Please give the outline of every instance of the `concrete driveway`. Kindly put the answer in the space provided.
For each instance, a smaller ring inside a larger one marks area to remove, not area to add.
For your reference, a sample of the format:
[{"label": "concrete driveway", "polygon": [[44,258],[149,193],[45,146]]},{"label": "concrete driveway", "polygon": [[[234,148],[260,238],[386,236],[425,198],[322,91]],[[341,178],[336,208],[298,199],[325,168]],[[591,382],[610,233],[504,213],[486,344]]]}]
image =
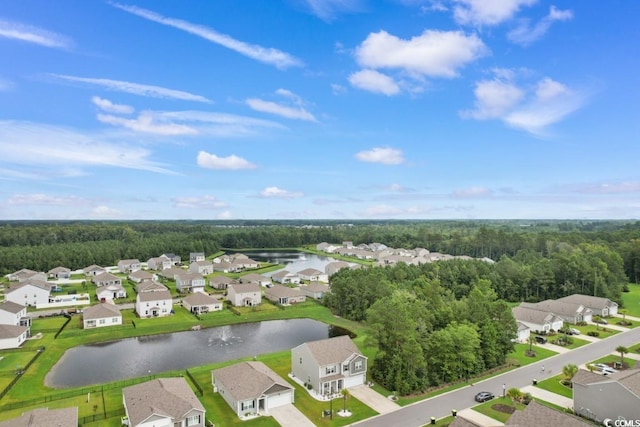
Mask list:
[{"label": "concrete driveway", "polygon": [[279,407],[270,409],[269,414],[283,427],[315,427],[315,425],[301,412],[291,404],[289,404]]},{"label": "concrete driveway", "polygon": [[396,403],[383,396],[371,388],[366,385],[360,385],[349,389],[350,394],[380,414],[388,413],[396,410],[401,407]]}]

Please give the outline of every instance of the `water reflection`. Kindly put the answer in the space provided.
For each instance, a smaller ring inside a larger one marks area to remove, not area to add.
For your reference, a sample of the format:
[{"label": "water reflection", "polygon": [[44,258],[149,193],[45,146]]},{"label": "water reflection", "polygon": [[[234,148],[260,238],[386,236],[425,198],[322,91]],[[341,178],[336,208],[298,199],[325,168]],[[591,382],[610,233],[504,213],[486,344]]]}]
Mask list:
[{"label": "water reflection", "polygon": [[309,319],[292,319],[233,325],[214,328],[126,339],[112,342],[80,346],[69,350],[45,377],[45,384],[54,388],[74,387],[107,382],[173,370],[180,370],[202,365],[247,357],[290,349],[304,342],[322,339],[338,334],[336,327],[328,327],[324,323]]}]

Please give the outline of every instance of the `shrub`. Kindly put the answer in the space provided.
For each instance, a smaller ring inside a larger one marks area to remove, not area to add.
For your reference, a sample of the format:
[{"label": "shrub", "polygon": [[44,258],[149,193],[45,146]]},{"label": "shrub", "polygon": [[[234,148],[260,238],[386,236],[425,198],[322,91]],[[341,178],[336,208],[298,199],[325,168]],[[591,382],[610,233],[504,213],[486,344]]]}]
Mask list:
[{"label": "shrub", "polygon": [[590,336],[595,337],[599,337],[600,333],[597,331],[591,331],[587,332],[587,335]]},{"label": "shrub", "polygon": [[585,321],[580,321],[579,323],[578,321],[576,325],[579,326],[587,326],[587,322]]}]

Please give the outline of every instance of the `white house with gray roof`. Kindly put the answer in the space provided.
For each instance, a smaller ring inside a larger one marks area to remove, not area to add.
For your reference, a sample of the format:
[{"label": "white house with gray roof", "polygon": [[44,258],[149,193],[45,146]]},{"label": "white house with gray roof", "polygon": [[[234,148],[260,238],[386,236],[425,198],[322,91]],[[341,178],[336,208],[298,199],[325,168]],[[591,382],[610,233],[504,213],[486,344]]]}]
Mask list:
[{"label": "white house with gray roof", "polygon": [[332,395],[338,393],[343,389],[361,385],[366,382],[367,358],[359,350],[349,336],[344,335],[327,339],[304,343],[291,350],[291,358],[292,374],[302,382],[310,386],[315,393],[322,395]]},{"label": "white house with gray roof", "polygon": [[79,423],[78,420],[78,407],[68,407],[56,409],[42,408],[35,409],[24,413],[19,417],[0,422],[0,427],[77,427]]},{"label": "white house with gray roof", "polygon": [[189,271],[193,273],[197,273],[203,275],[208,275],[213,273],[214,269],[213,262],[204,260],[202,261],[196,261],[192,262],[189,266]]},{"label": "white house with gray roof", "polygon": [[295,273],[293,273],[287,270],[280,270],[271,276],[272,281],[284,284],[300,284],[300,276]]},{"label": "white house with gray roof", "polygon": [[615,302],[607,298],[578,294],[575,294],[557,299],[558,301],[575,304],[579,304],[590,309],[594,315],[605,316],[603,317],[614,316],[618,313],[618,304]]},{"label": "white house with gray roof", "polygon": [[640,420],[640,369],[629,369],[605,376],[584,370],[579,370],[573,378],[573,409],[577,414],[601,423],[606,419],[617,420]]},{"label": "white house with gray roof", "polygon": [[180,273],[175,276],[176,284],[176,290],[182,293],[201,292],[205,292],[206,281],[202,274],[185,271]]},{"label": "white house with gray roof", "polygon": [[28,269],[22,269],[6,276],[11,281],[17,281],[22,283],[28,280],[34,280],[47,281],[47,275],[43,272],[38,272]]},{"label": "white house with gray roof", "polygon": [[262,293],[260,285],[256,283],[237,283],[235,284],[230,284],[228,287],[227,297],[231,304],[238,307],[247,306],[255,306],[261,304],[262,300]]},{"label": "white house with gray roof", "polygon": [[118,266],[118,270],[122,273],[130,273],[141,269],[143,267],[138,259],[126,259],[124,260],[120,260],[117,265]]},{"label": "white house with gray roof", "polygon": [[52,269],[47,272],[48,278],[57,279],[69,279],[71,275],[71,270],[68,268],[60,266],[59,266]]},{"label": "white house with gray roof", "polygon": [[116,275],[106,272],[104,272],[93,277],[91,281],[99,287],[113,285],[122,285],[122,279]]},{"label": "white house with gray roof", "polygon": [[553,313],[521,305],[520,306],[512,308],[512,313],[516,321],[521,323],[529,327],[531,331],[538,332],[548,332],[552,330],[555,331],[562,329],[564,322],[562,318]]},{"label": "white house with gray roof", "polygon": [[184,308],[195,314],[203,314],[214,311],[219,311],[223,309],[223,303],[217,298],[202,292],[195,292],[182,299],[182,304]]},{"label": "white house with gray roof", "polygon": [[83,319],[83,325],[84,329],[121,325],[122,325],[122,316],[120,310],[117,305],[110,303],[101,303],[85,308],[82,313]]},{"label": "white house with gray roof", "polygon": [[311,282],[311,283],[303,285],[299,287],[301,293],[306,296],[315,299],[322,299],[325,294],[329,292],[329,287],[327,284],[319,282]]},{"label": "white house with gray roof", "polygon": [[27,307],[10,301],[5,301],[0,304],[0,324],[9,325],[15,325],[30,326],[31,320],[27,315]]},{"label": "white house with gray roof", "polygon": [[29,334],[30,328],[26,326],[14,325],[0,325],[0,350],[4,349],[8,349],[17,348],[28,338]]},{"label": "white house with gray roof", "polygon": [[130,427],[204,427],[206,423],[206,410],[183,377],[175,378],[161,378],[127,387],[122,389],[124,406]]},{"label": "white house with gray roof", "polygon": [[138,270],[134,272],[132,272],[127,276],[129,280],[130,280],[136,283],[139,283],[146,280],[157,280],[157,275],[156,275],[145,270]]},{"label": "white house with gray roof", "polygon": [[552,300],[551,299],[535,303],[528,303],[524,302],[519,305],[522,307],[528,307],[552,313],[562,318],[566,322],[576,324],[583,321],[586,322],[591,322],[592,318],[592,310],[581,304],[559,301],[561,300]]},{"label": "white house with gray roof", "polygon": [[308,268],[302,270],[297,273],[302,280],[309,281],[313,281],[328,282],[328,275],[320,270],[312,268]]},{"label": "white house with gray roof", "polygon": [[162,317],[170,315],[172,310],[172,298],[168,289],[162,285],[154,284],[137,293],[135,307],[136,312],[141,318]]},{"label": "white house with gray roof", "polygon": [[265,297],[269,300],[277,304],[285,305],[289,305],[306,301],[306,296],[301,293],[300,289],[296,288],[292,288],[285,286],[277,284],[265,289]]},{"label": "white house with gray roof", "polygon": [[32,279],[16,284],[10,284],[5,290],[5,300],[24,306],[36,306],[49,303],[51,292],[53,286],[54,285],[48,282],[34,279]]},{"label": "white house with gray roof", "polygon": [[240,418],[255,414],[268,414],[271,409],[281,406],[294,403],[294,387],[261,362],[243,362],[211,371],[212,377],[213,391],[219,393],[220,395]]}]

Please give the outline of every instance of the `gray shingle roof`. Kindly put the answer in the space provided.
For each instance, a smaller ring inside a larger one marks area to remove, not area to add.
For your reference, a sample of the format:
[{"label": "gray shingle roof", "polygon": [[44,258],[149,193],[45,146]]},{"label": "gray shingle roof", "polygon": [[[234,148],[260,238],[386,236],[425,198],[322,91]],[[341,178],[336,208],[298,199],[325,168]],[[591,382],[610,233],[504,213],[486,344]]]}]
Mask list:
[{"label": "gray shingle roof", "polygon": [[0,325],[0,339],[18,338],[22,334],[29,329],[27,326],[9,325]]},{"label": "gray shingle roof", "polygon": [[293,388],[290,384],[261,362],[242,362],[212,371],[213,376],[224,385],[225,389],[238,401],[243,400],[255,399],[269,392],[275,392]]},{"label": "gray shingle roof", "polygon": [[85,308],[83,311],[83,319],[86,320],[107,318],[116,317],[121,317],[120,309],[114,304],[108,303],[101,303]]},{"label": "gray shingle roof", "polygon": [[516,410],[505,424],[509,426],[530,427],[534,426],[539,427],[576,427],[591,426],[592,424],[586,422],[577,417],[548,407],[538,403],[533,399],[524,410]]},{"label": "gray shingle roof", "polygon": [[9,301],[5,301],[1,303],[0,304],[0,311],[4,311],[16,314],[23,310],[25,307],[19,304]]},{"label": "gray shingle roof", "polygon": [[583,306],[581,309],[580,304],[560,301],[558,300],[546,300],[541,302],[535,303],[521,303],[521,307],[526,307],[533,308],[546,311],[551,312],[557,315],[570,316],[575,316],[579,313],[584,313],[592,311],[588,308]]},{"label": "gray shingle roof", "polygon": [[183,419],[187,413],[194,409],[205,412],[204,408],[189,386],[184,378],[161,378],[124,388],[122,391],[131,425],[136,425],[148,418],[154,414],[165,416],[177,420]]},{"label": "gray shingle roof", "polygon": [[279,285],[275,285],[265,290],[265,295],[270,296],[276,298],[282,298],[297,297],[301,295],[300,289]]},{"label": "gray shingle roof", "polygon": [[142,292],[138,294],[141,302],[145,302],[163,300],[171,300],[171,293],[167,290],[157,290],[159,291],[147,292]]},{"label": "gray shingle roof", "polygon": [[0,423],[0,427],[78,427],[78,407],[70,407],[57,409],[39,408],[25,413],[20,417],[5,421]]},{"label": "gray shingle roof", "polygon": [[606,298],[592,296],[580,294],[573,294],[556,300],[561,301],[577,304],[581,304],[586,307],[600,309],[618,305],[614,302]]},{"label": "gray shingle roof", "polygon": [[512,313],[514,317],[517,321],[524,322],[529,322],[537,324],[544,324],[547,322],[552,322],[558,318],[554,314],[550,312],[528,307],[520,306],[512,308]]},{"label": "gray shingle roof", "polygon": [[229,284],[229,287],[233,289],[237,294],[246,293],[257,292],[261,292],[261,289],[259,284],[255,283],[235,283],[233,284]]},{"label": "gray shingle roof", "polygon": [[302,344],[307,346],[319,366],[343,362],[354,354],[362,354],[348,335],[335,337],[316,341],[309,342]]},{"label": "gray shingle roof", "polygon": [[209,305],[219,303],[218,299],[202,292],[195,292],[182,299],[187,303],[192,306]]}]

